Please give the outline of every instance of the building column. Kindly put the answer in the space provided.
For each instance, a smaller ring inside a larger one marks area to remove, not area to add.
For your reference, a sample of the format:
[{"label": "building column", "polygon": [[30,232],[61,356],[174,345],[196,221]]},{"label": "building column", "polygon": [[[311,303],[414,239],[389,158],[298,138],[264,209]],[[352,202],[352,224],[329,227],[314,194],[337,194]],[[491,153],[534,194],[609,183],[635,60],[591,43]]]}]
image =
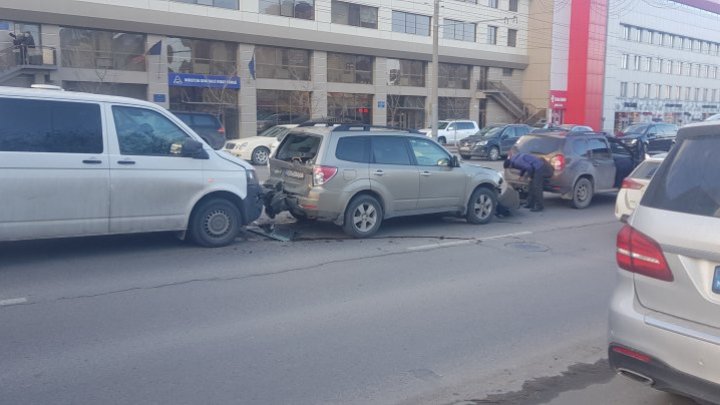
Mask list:
[{"label": "building column", "polygon": [[239,44],[237,57],[238,63],[238,69],[241,85],[239,93],[239,135],[240,138],[257,135],[257,86],[256,81],[252,76],[249,66],[254,57],[254,45],[244,44]]},{"label": "building column", "polygon": [[374,65],[374,76],[373,80],[375,91],[372,108],[373,113],[372,124],[383,126],[387,125],[387,93],[388,89],[387,80],[387,58],[376,57]]},{"label": "building column", "polygon": [[147,90],[147,99],[166,108],[170,108],[170,100],[168,78],[167,53],[166,47],[163,44],[164,36],[154,35],[148,34],[146,41],[146,52],[159,42],[161,43],[160,48],[160,55],[150,55],[146,53],[146,61],[148,81]]},{"label": "building column", "polygon": [[[57,67],[61,69],[61,60],[60,39],[59,35],[60,27],[56,25],[41,25],[41,34],[40,45],[44,47],[50,47],[55,49],[55,58],[54,62]],[[60,80],[57,76],[57,71],[49,72],[50,83],[61,86],[62,84]],[[36,75],[35,83],[44,83],[45,79],[44,75]],[[49,62],[44,60],[43,62]],[[43,79],[40,81],[37,79]]]},{"label": "building column", "polygon": [[312,119],[321,119],[327,117],[327,111],[328,107],[327,98],[327,53],[323,51],[314,51],[312,54],[311,63],[312,85],[312,97],[310,114]]},{"label": "building column", "polygon": [[478,121],[479,117],[480,92],[477,89],[477,84],[480,80],[481,76],[481,67],[477,66],[473,66],[471,70],[470,81],[470,90],[471,94],[469,115],[469,119],[473,121]]},{"label": "building column", "polygon": [[425,87],[427,90],[425,101],[425,128],[432,128],[432,86],[433,70],[432,63],[426,63]]}]

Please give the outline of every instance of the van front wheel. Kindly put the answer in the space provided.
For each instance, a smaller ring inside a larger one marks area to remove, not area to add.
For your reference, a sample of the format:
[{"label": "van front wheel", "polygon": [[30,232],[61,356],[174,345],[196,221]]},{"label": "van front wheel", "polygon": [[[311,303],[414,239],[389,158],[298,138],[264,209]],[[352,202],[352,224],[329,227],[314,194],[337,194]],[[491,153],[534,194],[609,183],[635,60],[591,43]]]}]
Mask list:
[{"label": "van front wheel", "polygon": [[241,215],[237,207],[228,200],[219,198],[206,200],[198,206],[194,212],[190,220],[189,233],[192,240],[197,244],[204,247],[220,247],[228,245],[234,241],[239,232],[241,224]]}]

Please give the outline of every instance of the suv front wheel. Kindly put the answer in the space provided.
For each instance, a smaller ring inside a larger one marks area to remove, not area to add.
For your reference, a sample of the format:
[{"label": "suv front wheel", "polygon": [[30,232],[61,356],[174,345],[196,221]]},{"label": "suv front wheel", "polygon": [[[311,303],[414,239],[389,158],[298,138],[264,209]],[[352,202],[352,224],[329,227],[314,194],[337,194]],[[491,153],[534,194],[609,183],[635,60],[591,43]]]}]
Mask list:
[{"label": "suv front wheel", "polygon": [[466,218],[469,223],[476,224],[486,224],[491,221],[495,212],[497,204],[497,198],[494,192],[490,189],[481,187],[476,189],[471,196],[468,204]]},{"label": "suv front wheel", "polygon": [[594,191],[592,181],[586,177],[581,177],[583,178],[578,179],[573,188],[572,197],[571,203],[574,208],[578,209],[582,209],[587,208],[590,204],[592,200]]},{"label": "suv front wheel", "polygon": [[369,237],[376,233],[381,224],[383,216],[383,210],[381,205],[377,199],[369,195],[360,195],[351,201],[346,210],[343,228],[346,234],[355,238],[364,238]]}]

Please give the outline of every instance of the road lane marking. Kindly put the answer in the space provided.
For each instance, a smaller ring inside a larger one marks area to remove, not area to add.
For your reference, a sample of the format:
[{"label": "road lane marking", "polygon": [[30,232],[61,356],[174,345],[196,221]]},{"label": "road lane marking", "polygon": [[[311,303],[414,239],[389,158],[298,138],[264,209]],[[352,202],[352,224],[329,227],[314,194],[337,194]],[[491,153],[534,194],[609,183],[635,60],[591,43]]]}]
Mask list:
[{"label": "road lane marking", "polygon": [[23,304],[28,302],[27,298],[22,297],[24,298],[16,298],[10,299],[0,300],[0,306],[9,306]]},{"label": "road lane marking", "polygon": [[440,242],[431,244],[409,247],[406,249],[409,251],[419,251],[430,250],[449,247],[459,246],[477,243],[487,241],[507,238],[530,235],[533,232],[529,231],[524,231],[522,232],[510,233],[506,234],[491,236],[483,238],[466,240],[455,241],[445,242]]}]

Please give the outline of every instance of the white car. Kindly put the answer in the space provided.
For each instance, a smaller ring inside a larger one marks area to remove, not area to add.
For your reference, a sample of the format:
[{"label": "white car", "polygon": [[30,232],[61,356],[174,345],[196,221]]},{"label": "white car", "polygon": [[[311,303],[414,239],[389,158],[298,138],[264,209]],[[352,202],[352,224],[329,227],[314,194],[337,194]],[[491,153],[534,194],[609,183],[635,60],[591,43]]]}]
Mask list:
[{"label": "white car", "polygon": [[237,139],[229,141],[225,144],[225,150],[233,155],[246,160],[256,165],[266,165],[273,149],[273,144],[279,142],[292,128],[297,127],[297,124],[288,124],[284,125],[277,125],[267,129],[257,136]]},{"label": "white car", "polygon": [[715,114],[706,118],[704,121],[716,121],[720,120],[720,112],[719,114]]},{"label": "white car", "polygon": [[175,231],[203,246],[214,247],[232,243],[242,227],[258,218],[262,212],[262,190],[254,170],[249,164],[224,152],[214,150],[184,122],[158,105],[130,98],[51,90],[0,87],[0,195],[3,199],[0,214],[0,241],[167,231]]},{"label": "white car", "polygon": [[[438,131],[437,142],[443,145],[448,144],[454,145],[463,138],[477,134],[480,130],[476,121],[469,120],[445,120],[441,121],[438,121]],[[432,136],[432,128],[425,128],[420,130],[420,132],[425,133],[428,137]]]},{"label": "white car", "polygon": [[667,154],[663,153],[647,158],[642,162],[623,180],[621,188],[617,195],[615,210],[615,215],[617,219],[623,221],[629,217],[638,205],[652,177],[664,159]]}]

